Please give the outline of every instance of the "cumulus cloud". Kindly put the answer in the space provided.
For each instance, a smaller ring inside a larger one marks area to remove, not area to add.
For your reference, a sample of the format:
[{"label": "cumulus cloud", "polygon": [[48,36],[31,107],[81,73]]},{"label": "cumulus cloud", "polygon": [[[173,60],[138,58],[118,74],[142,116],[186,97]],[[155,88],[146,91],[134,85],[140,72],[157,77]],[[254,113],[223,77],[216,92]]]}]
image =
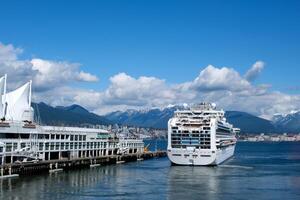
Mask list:
[{"label": "cumulus cloud", "polygon": [[178,84],[168,84],[163,80],[153,77],[143,77],[135,78],[123,73],[118,74],[110,78],[110,86],[104,91],[99,93],[99,105],[101,105],[97,112],[101,113],[109,111],[132,108],[141,108],[155,106],[166,106],[170,104],[177,104],[185,102],[192,103],[204,101],[215,102],[223,108],[228,110],[239,110],[252,113],[265,118],[271,118],[274,113],[280,113],[289,112],[290,110],[300,108],[300,95],[290,95],[279,92],[274,92],[270,91],[271,85],[267,84],[254,85],[232,68],[222,67],[220,68],[209,65],[201,71],[199,75],[192,81]]},{"label": "cumulus cloud", "polygon": [[171,88],[166,85],[165,81],[154,77],[148,77],[142,76],[136,79],[130,76],[125,73],[120,73],[110,78],[110,86],[104,91],[103,95],[104,99],[103,102],[107,104],[123,104],[139,106],[144,106],[142,105],[150,106],[154,106],[170,99],[174,98]]},{"label": "cumulus cloud", "polygon": [[230,68],[225,67],[219,68],[217,68],[211,65],[210,65],[205,68],[205,69],[201,71],[198,77],[191,83],[191,87],[195,88],[201,91],[223,90],[235,91],[239,91],[247,89],[251,86],[249,82],[241,77],[238,72]]},{"label": "cumulus cloud", "polygon": [[98,81],[98,80],[97,76],[81,71],[79,71],[80,64],[76,63],[71,63],[63,61],[55,61],[39,59],[32,59],[31,62],[32,66],[32,70],[34,70],[37,72],[33,80],[38,87],[43,90],[52,88],[61,85],[61,86],[67,83],[74,81],[80,81],[93,82]]},{"label": "cumulus cloud", "polygon": [[97,93],[98,107],[95,112],[102,113],[117,110],[122,110],[130,108],[140,109],[146,107],[155,107],[166,106],[172,104],[177,104],[185,102],[192,103],[204,101],[215,102],[223,108],[233,110],[239,110],[252,113],[269,119],[275,112],[285,112],[300,107],[299,101],[300,97],[296,95],[292,96],[278,92],[269,92],[271,85],[267,84],[253,85],[236,71],[234,69],[225,67],[219,68],[209,65],[201,71],[199,75],[192,81],[178,84],[168,84],[163,80],[153,77],[146,77],[142,76],[137,78],[132,77],[125,73],[118,74],[110,78],[110,84],[107,90]]},{"label": "cumulus cloud", "polygon": [[23,50],[19,48],[15,48],[13,45],[9,44],[10,45],[5,45],[0,42],[0,62],[6,62],[13,61],[17,60],[17,56],[23,52]]},{"label": "cumulus cloud", "polygon": [[260,74],[264,68],[265,64],[265,63],[261,61],[257,61],[257,62],[253,64],[251,68],[246,72],[245,77],[246,80],[250,81],[250,82],[255,80]]},{"label": "cumulus cloud", "polygon": [[36,58],[29,60],[25,60],[19,59],[19,55],[24,51],[19,48],[15,48],[12,44],[6,45],[0,43],[0,70],[2,74],[8,74],[8,79],[11,80],[9,86],[8,84],[10,90],[29,80],[33,80],[34,88],[38,91],[42,91],[59,87],[62,87],[69,83],[78,81],[93,82],[98,81],[98,77],[89,73],[80,70],[80,64],[76,63],[72,63],[64,61],[55,61]]},{"label": "cumulus cloud", "polygon": [[78,80],[82,81],[91,82],[95,82],[99,81],[99,78],[96,76],[86,72],[82,71],[80,71],[78,75]]},{"label": "cumulus cloud", "polygon": [[12,45],[4,45],[0,43],[0,70],[2,74],[8,73],[8,84],[12,89],[28,80],[32,79],[34,88],[33,95],[35,101],[43,101],[52,105],[69,105],[75,103],[79,104],[99,114],[103,114],[117,110],[136,109],[140,109],[154,107],[163,107],[171,104],[194,103],[205,101],[214,102],[218,105],[226,110],[238,110],[252,113],[267,118],[271,118],[274,113],[286,113],[300,108],[300,95],[291,95],[276,91],[272,91],[271,85],[267,84],[261,84],[257,85],[253,82],[263,70],[265,64],[261,61],[257,61],[243,76],[231,67],[220,67],[209,65],[201,70],[198,76],[191,80],[186,82],[175,84],[169,84],[165,80],[154,77],[143,76],[137,77],[133,77],[125,73],[119,73],[113,76],[109,80],[109,86],[105,89],[101,91],[84,89],[79,87],[80,84],[71,84],[75,82],[94,82],[100,79],[96,76],[80,69],[81,65],[77,63],[72,63],[64,61],[55,61],[38,58],[26,60],[19,59],[19,55],[24,51],[20,48],[16,48]]}]

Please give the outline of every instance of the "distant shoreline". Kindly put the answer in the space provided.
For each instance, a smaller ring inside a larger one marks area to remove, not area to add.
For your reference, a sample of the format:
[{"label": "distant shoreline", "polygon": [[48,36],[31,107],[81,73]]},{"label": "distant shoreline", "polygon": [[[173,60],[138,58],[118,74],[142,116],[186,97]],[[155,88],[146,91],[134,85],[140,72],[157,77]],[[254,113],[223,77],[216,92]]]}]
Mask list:
[{"label": "distant shoreline", "polygon": [[241,141],[258,142],[264,141],[275,142],[295,142],[300,141],[300,134],[286,134],[288,133],[280,134],[265,134],[263,133],[259,135],[242,135],[238,136],[238,140]]},{"label": "distant shoreline", "polygon": [[262,141],[257,141],[243,140],[237,140],[237,142],[242,142],[257,143],[300,143],[300,141],[272,141],[268,140]]}]

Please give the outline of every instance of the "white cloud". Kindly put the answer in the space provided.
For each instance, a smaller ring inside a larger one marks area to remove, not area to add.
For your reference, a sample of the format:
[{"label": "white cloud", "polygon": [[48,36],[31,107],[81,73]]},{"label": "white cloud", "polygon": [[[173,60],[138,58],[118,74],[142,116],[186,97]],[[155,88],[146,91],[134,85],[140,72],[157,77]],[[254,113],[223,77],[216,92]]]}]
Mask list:
[{"label": "white cloud", "polygon": [[45,89],[49,89],[59,85],[62,86],[67,83],[74,81],[79,81],[94,82],[98,80],[97,76],[81,71],[79,71],[80,64],[76,63],[71,63],[63,61],[54,61],[39,59],[31,59],[32,69],[37,71],[37,73],[33,80],[36,85],[40,88],[44,90]]},{"label": "white cloud", "polygon": [[81,71],[80,71],[78,75],[78,80],[82,81],[91,82],[95,82],[99,81],[99,78],[96,76],[89,73],[88,73]]},{"label": "white cloud", "polygon": [[246,80],[250,81],[250,82],[255,80],[260,74],[264,68],[265,64],[265,63],[261,61],[256,61],[258,62],[254,63],[252,67],[246,72],[245,77]]},{"label": "white cloud", "polygon": [[103,94],[104,100],[102,101],[106,104],[122,104],[140,106],[153,106],[158,103],[165,101],[174,97],[169,87],[166,85],[165,81],[154,77],[148,77],[142,76],[136,79],[130,76],[125,73],[120,73],[110,78],[110,85],[107,90]]},{"label": "white cloud", "polygon": [[82,105],[92,111],[102,114],[116,110],[135,109],[166,106],[171,104],[194,103],[205,101],[215,102],[220,107],[226,110],[238,110],[252,113],[269,119],[275,113],[287,113],[293,110],[299,110],[300,106],[300,95],[293,95],[272,91],[270,84],[264,84],[256,85],[251,81],[255,80],[264,68],[264,63],[261,61],[256,62],[243,77],[234,69],[227,67],[217,67],[210,65],[204,68],[193,80],[177,84],[168,84],[165,80],[154,77],[140,76],[142,77],[133,77],[125,73],[119,73],[111,77],[109,86],[104,91],[91,90],[75,87],[73,83],[84,81],[87,82],[94,82],[99,80],[97,76],[81,70],[80,64],[63,61],[56,61],[37,58],[29,60],[24,60],[17,58],[24,50],[8,45],[4,45],[0,43],[0,73],[8,73],[8,85],[13,89],[18,85],[32,79],[34,88],[34,101],[42,101],[55,105],[69,105],[75,103]]},{"label": "white cloud", "polygon": [[0,42],[0,62],[6,62],[13,61],[17,60],[17,56],[23,52],[23,50],[19,48],[14,48],[14,46],[10,44],[9,45],[5,45]]},{"label": "white cloud", "polygon": [[80,70],[80,64],[76,63],[71,63],[64,61],[54,61],[37,58],[29,60],[24,60],[17,58],[23,51],[21,48],[15,48],[12,44],[6,45],[0,43],[0,70],[2,75],[6,73],[8,74],[8,80],[10,84],[8,86],[10,90],[15,88],[25,82],[29,80],[33,80],[34,85],[34,89],[38,91],[42,91],[59,87],[63,87],[67,84],[78,81],[93,82],[98,81],[98,77],[89,73]]},{"label": "white cloud", "polygon": [[205,68],[205,69],[201,71],[198,77],[192,82],[190,86],[197,89],[197,90],[204,91],[226,90],[233,91],[239,91],[247,89],[249,89],[251,86],[249,82],[241,77],[238,72],[237,72],[233,69],[225,67],[219,68],[217,68],[211,65],[210,65]]},{"label": "white cloud", "polygon": [[[110,78],[110,84],[108,88],[103,91],[98,91],[78,89],[66,87],[55,90],[55,97],[50,90],[41,96],[56,105],[66,105],[76,103],[86,107],[91,110],[99,114],[103,114],[117,110],[136,109],[140,109],[152,107],[159,107],[166,106],[170,104],[195,103],[203,101],[214,102],[220,107],[226,110],[238,110],[248,112],[266,118],[271,118],[274,113],[286,113],[300,108],[300,95],[290,95],[279,92],[273,92],[269,91],[271,86],[267,84],[258,85],[256,86],[251,84],[245,79],[240,76],[235,70],[228,68],[219,68],[208,66],[202,70],[198,77],[191,81],[179,84],[170,85],[163,80],[153,77],[147,77],[143,76],[136,78],[130,76],[125,73],[120,73],[115,75]],[[220,83],[224,83],[226,85],[221,87]]]}]

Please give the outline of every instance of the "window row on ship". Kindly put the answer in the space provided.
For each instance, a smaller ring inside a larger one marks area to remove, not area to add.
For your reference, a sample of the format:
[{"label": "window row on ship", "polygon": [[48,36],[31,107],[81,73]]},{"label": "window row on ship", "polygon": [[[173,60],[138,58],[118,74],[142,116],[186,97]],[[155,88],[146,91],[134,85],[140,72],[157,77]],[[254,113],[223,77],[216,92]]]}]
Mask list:
[{"label": "window row on ship", "polygon": [[210,129],[209,127],[200,131],[196,130],[183,130],[185,131],[177,130],[179,131],[173,130],[172,133],[208,133]]}]

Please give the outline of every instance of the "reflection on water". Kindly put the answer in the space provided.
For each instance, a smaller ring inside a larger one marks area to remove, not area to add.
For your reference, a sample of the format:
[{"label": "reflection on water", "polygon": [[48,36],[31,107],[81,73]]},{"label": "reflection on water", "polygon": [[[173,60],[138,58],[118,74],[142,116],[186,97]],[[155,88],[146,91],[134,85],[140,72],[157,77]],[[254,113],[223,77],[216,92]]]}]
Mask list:
[{"label": "reflection on water", "polygon": [[300,199],[300,163],[299,156],[300,152],[299,143],[289,144],[262,144],[244,143],[237,146],[237,152],[234,158],[230,160],[220,167],[201,167],[179,166],[171,166],[167,158],[156,159],[140,162],[136,162],[119,165],[104,166],[96,168],[79,170],[59,173],[57,174],[21,177],[17,179],[4,180],[0,181],[0,199],[70,199],[74,200],[81,199],[165,199],[173,200],[180,199],[267,199]]},{"label": "reflection on water", "polygon": [[219,180],[218,179],[220,171],[217,167],[203,167],[181,166],[172,166],[168,173],[168,199],[172,200],[175,199],[199,199],[199,197],[206,199],[213,199],[217,196],[214,195],[220,190],[219,184]]},{"label": "reflection on water", "polygon": [[161,179],[158,177],[165,176],[165,170],[169,163],[165,158],[163,162],[164,166],[163,170],[160,169],[161,163],[159,159],[155,159],[153,164],[149,161],[131,163],[120,165],[105,166],[96,168],[65,172],[54,174],[29,177],[22,177],[18,179],[0,180],[0,189],[1,187],[0,199],[82,199],[141,199],[146,196],[151,199],[156,199],[160,197],[160,194],[165,193],[165,178]]}]

